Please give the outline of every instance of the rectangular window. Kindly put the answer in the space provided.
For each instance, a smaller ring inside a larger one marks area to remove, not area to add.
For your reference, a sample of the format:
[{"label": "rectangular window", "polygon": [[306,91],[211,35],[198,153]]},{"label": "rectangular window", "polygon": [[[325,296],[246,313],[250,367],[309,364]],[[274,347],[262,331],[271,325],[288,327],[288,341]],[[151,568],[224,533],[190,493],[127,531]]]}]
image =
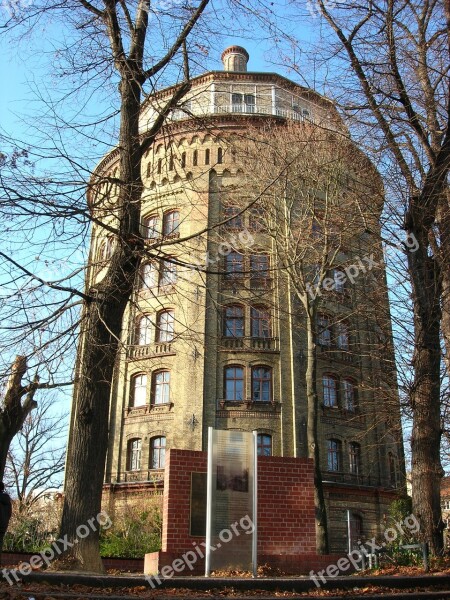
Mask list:
[{"label": "rectangular window", "polygon": [[337,380],[334,376],[324,375],[323,378],[323,392],[324,406],[329,407],[337,407],[338,403],[337,390]]},{"label": "rectangular window", "polygon": [[339,440],[327,440],[327,465],[329,471],[341,471],[341,444]]},{"label": "rectangular window", "polygon": [[225,337],[235,337],[235,338],[244,336],[244,308],[239,305],[234,305],[230,306],[226,306],[224,310],[224,333]]},{"label": "rectangular window", "polygon": [[157,278],[158,276],[156,267],[154,263],[146,263],[141,267],[140,276],[140,288],[144,290],[147,289],[151,289],[155,287],[157,283]]},{"label": "rectangular window", "polygon": [[128,464],[127,466],[129,471],[139,471],[141,468],[141,439],[137,438],[129,441],[128,446],[128,455],[127,459]]},{"label": "rectangular window", "polygon": [[159,285],[160,288],[164,288],[174,286],[177,280],[177,266],[171,262],[167,260],[162,260],[160,268]]},{"label": "rectangular window", "polygon": [[255,338],[271,338],[270,314],[268,310],[264,307],[253,306],[251,309],[251,336]]},{"label": "rectangular window", "polygon": [[232,251],[226,256],[225,261],[225,278],[230,280],[243,277],[243,255],[235,251]]},{"label": "rectangular window", "polygon": [[163,234],[165,237],[179,235],[180,216],[179,211],[171,211],[164,214],[163,219]]},{"label": "rectangular window", "polygon": [[241,210],[237,207],[226,207],[224,210],[224,219],[227,222],[223,225],[228,229],[241,230],[243,227],[243,219],[242,214],[238,214]]},{"label": "rectangular window", "polygon": [[153,383],[154,387],[153,394],[153,403],[156,405],[164,404],[168,404],[170,400],[170,371],[161,371],[154,374]]},{"label": "rectangular window", "polygon": [[331,333],[330,322],[329,318],[325,315],[319,315],[317,321],[318,338],[317,339],[319,345],[328,347],[331,346]]},{"label": "rectangular window", "polygon": [[244,398],[244,371],[242,367],[237,366],[225,367],[225,399],[229,401],[242,401]]},{"label": "rectangular window", "polygon": [[272,398],[271,396],[272,380],[272,370],[267,367],[252,367],[252,400],[256,402],[270,402]]}]

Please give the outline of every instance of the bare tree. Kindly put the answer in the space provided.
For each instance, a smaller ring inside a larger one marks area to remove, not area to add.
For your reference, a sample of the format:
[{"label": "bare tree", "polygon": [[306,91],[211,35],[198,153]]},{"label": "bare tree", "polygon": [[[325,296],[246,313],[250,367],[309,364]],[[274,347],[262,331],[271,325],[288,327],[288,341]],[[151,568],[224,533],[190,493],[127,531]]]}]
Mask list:
[{"label": "bare tree", "polygon": [[5,473],[5,480],[14,491],[15,505],[19,513],[26,513],[33,509],[33,505],[39,501],[48,491],[57,489],[61,486],[65,463],[67,414],[57,414],[55,410],[57,403],[56,393],[46,391],[44,396],[33,411],[29,413],[9,449]]},{"label": "bare tree", "polygon": [[[66,295],[51,315],[50,323],[61,316],[74,299],[78,307],[82,304],[81,331],[83,342],[78,349],[74,402],[75,410],[66,468],[66,491],[61,528],[61,534],[75,539],[77,527],[100,511],[103,479],[108,438],[108,422],[111,382],[125,309],[131,294],[142,255],[151,252],[151,244],[145,244],[141,234],[142,157],[150,147],[168,115],[179,103],[189,88],[190,70],[187,40],[210,0],[202,0],[196,4],[183,7],[151,7],[149,0],[142,0],[138,3],[88,2],[83,1],[70,6],[35,6],[9,21],[15,27],[35,21],[46,14],[55,14],[74,26],[73,32],[83,30],[69,56],[73,73],[93,72],[118,84],[119,95],[118,172],[105,181],[94,178],[89,183],[91,198],[97,199],[104,190],[103,183],[116,185],[117,195],[115,204],[101,224],[114,238],[114,246],[104,277],[95,287],[80,291],[76,286],[60,282],[50,285],[10,255],[4,256],[8,263],[30,278],[35,291],[50,288]],[[75,207],[73,188],[66,196],[66,204],[62,200],[61,185],[48,178],[40,183],[48,189],[44,201],[34,201],[28,179],[28,194],[20,193],[6,181],[8,208],[18,206],[26,213],[31,203],[39,214],[55,215],[59,205],[60,217],[71,205],[73,218],[87,223],[95,215],[86,208]],[[140,128],[141,109],[146,87],[152,91],[165,69],[182,56],[182,82],[175,86],[158,113],[151,127],[143,133]],[[98,549],[98,531],[73,547],[72,553],[76,564],[92,571],[103,571]],[[85,181],[88,173],[66,154],[66,161],[77,169]],[[54,144],[54,155],[64,152]],[[83,188],[76,183],[71,186],[78,192]],[[39,327],[48,320],[38,317]],[[80,51],[79,55],[72,52],[75,45]],[[66,178],[66,190],[71,185]],[[57,193],[52,197],[51,187]],[[73,323],[67,328],[73,331]],[[18,296],[16,289],[12,295]]]},{"label": "bare tree", "polygon": [[[319,0],[309,4],[309,10],[320,16],[320,43],[314,49],[313,61],[319,77],[326,71],[326,90],[346,116],[354,134],[373,158],[383,177],[386,193],[384,232],[395,239],[401,239],[399,231],[403,230],[418,243],[415,252],[405,252],[406,266],[412,297],[414,337],[412,362],[414,375],[407,393],[413,419],[412,451],[413,509],[420,521],[422,534],[436,554],[442,551],[442,527],[439,489],[443,471],[440,462],[441,425],[440,416],[440,365],[441,357],[440,330],[445,341],[448,364],[448,279],[450,271],[448,257],[448,175],[450,166],[449,21],[448,3],[405,1],[399,4],[391,0],[376,4],[372,2],[332,4]],[[296,19],[305,9],[298,3]],[[325,21],[329,29],[321,27]]]}]

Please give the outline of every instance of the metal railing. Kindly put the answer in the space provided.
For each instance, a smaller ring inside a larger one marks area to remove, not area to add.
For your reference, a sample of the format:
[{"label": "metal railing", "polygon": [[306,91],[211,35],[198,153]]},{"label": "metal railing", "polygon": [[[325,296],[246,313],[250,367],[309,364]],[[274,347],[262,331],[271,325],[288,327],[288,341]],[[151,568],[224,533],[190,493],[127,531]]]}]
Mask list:
[{"label": "metal railing", "polygon": [[[284,109],[279,107],[267,106],[259,106],[255,104],[230,104],[228,105],[218,105],[205,107],[203,106],[191,106],[189,110],[177,109],[173,110],[169,118],[174,121],[190,118],[192,116],[205,116],[211,114],[234,114],[263,115],[279,117],[301,122],[309,122],[315,124],[321,123],[310,114],[304,114],[300,111]],[[336,126],[331,121],[326,125],[335,130]]]}]

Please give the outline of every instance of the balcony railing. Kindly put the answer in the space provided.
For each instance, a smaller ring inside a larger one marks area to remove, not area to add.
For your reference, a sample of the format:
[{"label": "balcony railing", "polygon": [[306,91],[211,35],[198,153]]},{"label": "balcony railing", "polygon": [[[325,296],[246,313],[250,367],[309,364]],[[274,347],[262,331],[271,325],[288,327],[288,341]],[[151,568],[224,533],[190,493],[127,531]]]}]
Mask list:
[{"label": "balcony railing", "polygon": [[254,351],[279,352],[279,338],[243,337],[223,337],[220,343],[220,349],[226,351]]},{"label": "balcony railing", "polygon": [[[170,119],[176,121],[190,118],[193,116],[205,116],[209,114],[225,114],[229,113],[234,114],[262,115],[273,116],[301,122],[308,122],[316,124],[321,122],[310,114],[304,114],[299,111],[286,109],[278,107],[273,107],[272,105],[260,106],[253,104],[230,104],[228,105],[216,105],[212,107],[198,106],[192,105],[189,110],[176,109],[171,112]],[[336,125],[330,120],[326,127],[336,130]]]},{"label": "balcony railing", "polygon": [[164,355],[175,355],[176,353],[172,346],[172,342],[161,342],[145,345],[140,345],[128,346],[127,351],[127,357],[131,359],[149,358],[156,357]]},{"label": "balcony railing", "polygon": [[323,345],[318,345],[320,352],[318,355],[319,358],[324,358],[330,360],[336,360],[347,363],[353,363],[357,362],[357,358],[351,349],[345,350],[338,348],[334,345],[325,346]]},{"label": "balcony railing", "polygon": [[127,471],[122,474],[122,482],[156,482],[164,480],[164,469],[149,469],[145,470],[139,470]]}]

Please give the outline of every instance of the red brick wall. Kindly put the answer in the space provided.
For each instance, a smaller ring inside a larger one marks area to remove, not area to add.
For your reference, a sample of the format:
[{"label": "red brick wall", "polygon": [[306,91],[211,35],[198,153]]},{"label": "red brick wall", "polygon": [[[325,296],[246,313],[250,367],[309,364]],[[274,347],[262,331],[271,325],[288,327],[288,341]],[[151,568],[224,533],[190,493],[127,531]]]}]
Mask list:
[{"label": "red brick wall", "polygon": [[[315,554],[314,495],[312,462],[308,459],[273,457],[258,457],[258,552],[262,555],[283,555]],[[207,472],[207,453],[173,449],[167,452],[164,488],[162,552],[180,554],[192,548],[193,542],[201,543],[205,539],[189,536],[191,472]]]},{"label": "red brick wall", "polygon": [[314,491],[313,486],[313,468],[312,461],[308,459],[273,457],[258,457],[258,553],[263,555],[296,554],[302,554],[315,553]]}]

